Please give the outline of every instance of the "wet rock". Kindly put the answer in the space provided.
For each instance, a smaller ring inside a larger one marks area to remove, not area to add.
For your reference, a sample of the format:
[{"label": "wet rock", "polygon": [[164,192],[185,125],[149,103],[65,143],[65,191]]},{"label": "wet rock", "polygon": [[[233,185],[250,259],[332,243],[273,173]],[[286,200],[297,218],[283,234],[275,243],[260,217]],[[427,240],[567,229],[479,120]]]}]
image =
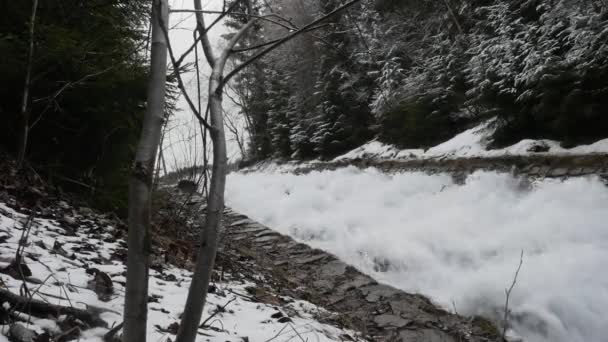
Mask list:
[{"label": "wet rock", "polygon": [[374,321],[378,327],[385,328],[401,328],[406,326],[412,322],[410,320],[404,319],[398,316],[389,314],[382,314],[374,317]]},{"label": "wet rock", "polygon": [[320,277],[323,278],[330,278],[339,276],[343,275],[346,271],[347,265],[344,263],[338,260],[334,260],[322,266],[320,270]]},{"label": "wet rock", "polygon": [[568,173],[568,169],[566,168],[555,168],[548,173],[548,176],[553,177],[562,177],[567,175]]},{"label": "wet rock", "polygon": [[366,296],[365,299],[369,302],[376,302],[382,299],[388,298],[400,292],[399,291],[389,286],[381,284],[374,285],[368,286],[361,288],[362,293]]},{"label": "wet rock", "polygon": [[534,142],[527,150],[527,152],[538,153],[547,152],[550,150],[550,146],[546,143],[542,141],[537,141],[539,142]]},{"label": "wet rock", "polygon": [[456,340],[449,335],[439,330],[426,329],[416,330],[406,330],[408,329],[399,332],[400,342],[456,342]]},{"label": "wet rock", "polygon": [[312,263],[319,261],[326,258],[328,256],[325,254],[319,254],[321,255],[316,255],[308,257],[298,258],[294,260],[295,263],[300,265]]},{"label": "wet rock", "polygon": [[271,242],[276,240],[281,236],[275,235],[268,235],[270,236],[265,236],[258,238],[252,240],[253,243],[259,244],[263,244],[269,242]]},{"label": "wet rock", "polygon": [[340,292],[345,292],[352,289],[357,289],[363,287],[363,286],[372,285],[376,283],[373,279],[367,276],[360,274],[358,275],[357,275],[352,279],[344,283],[336,289]]},{"label": "wet rock", "polygon": [[16,323],[11,325],[9,329],[9,335],[14,342],[35,342],[37,335],[33,330],[27,328],[20,323]]},{"label": "wet rock", "polygon": [[238,220],[231,223],[230,226],[233,227],[245,225],[248,225],[255,224],[255,222],[248,218],[243,219],[239,220]]}]

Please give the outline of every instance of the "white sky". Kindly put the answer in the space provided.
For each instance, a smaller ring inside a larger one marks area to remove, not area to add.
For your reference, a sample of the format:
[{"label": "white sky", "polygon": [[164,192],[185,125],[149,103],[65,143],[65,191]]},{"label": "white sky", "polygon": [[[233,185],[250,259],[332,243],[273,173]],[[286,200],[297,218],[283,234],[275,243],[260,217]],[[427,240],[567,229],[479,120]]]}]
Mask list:
[{"label": "white sky", "polygon": [[[198,166],[202,163],[202,141],[197,122],[182,95],[179,100],[178,106],[180,110],[170,121],[163,145],[163,149],[166,165],[169,170],[173,170],[177,167],[193,166],[195,158]],[[190,47],[193,41],[193,31],[197,25],[193,13],[172,13],[169,20],[171,44],[177,59]],[[206,105],[207,82],[210,69],[203,55],[199,44],[198,48],[199,56],[199,65],[201,69],[201,79],[202,107],[204,112]],[[209,31],[211,42],[216,52],[225,43],[221,35],[228,32],[227,28],[219,24]],[[197,90],[195,74],[189,73],[182,76],[190,97],[196,103],[197,101]],[[226,134],[228,146],[228,155],[229,161],[234,161],[240,158],[240,153],[232,135],[227,129]],[[171,9],[194,9],[194,0],[169,0]],[[203,6],[205,10],[222,10],[223,0],[202,0]],[[224,109],[235,117],[238,111],[228,98],[224,97]],[[206,24],[211,23],[218,15],[205,15]],[[186,58],[186,62],[194,62],[194,51]]]}]

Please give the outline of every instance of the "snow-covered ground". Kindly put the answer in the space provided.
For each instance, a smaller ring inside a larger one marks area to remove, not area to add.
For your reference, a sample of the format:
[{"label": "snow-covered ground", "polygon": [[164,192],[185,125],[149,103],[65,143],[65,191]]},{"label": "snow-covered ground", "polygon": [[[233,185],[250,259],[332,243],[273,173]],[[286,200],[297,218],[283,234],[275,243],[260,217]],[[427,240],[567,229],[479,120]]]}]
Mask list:
[{"label": "snow-covered ground", "polygon": [[[608,139],[601,140],[589,145],[583,145],[568,149],[562,148],[559,142],[551,140],[537,140],[525,139],[511,146],[500,149],[488,150],[489,140],[493,133],[492,120],[465,131],[445,142],[426,150],[418,149],[399,149],[391,145],[385,144],[375,140],[336,158],[332,161],[342,161],[360,158],[387,160],[425,159],[432,158],[460,158],[541,155],[575,155],[597,153],[608,153]],[[544,152],[533,152],[534,146],[542,146],[549,149]]]},{"label": "snow-covered ground", "polygon": [[333,171],[313,172],[303,175],[274,172],[233,173],[228,177],[227,202],[232,208],[311,245],[331,252],[380,280],[406,290],[425,294],[447,309],[466,314],[480,314],[495,318],[504,309],[505,289],[510,285],[523,250],[523,265],[510,300],[515,332],[530,342],[605,342],[608,323],[608,274],[605,270],[608,263],[608,189],[598,177],[537,181],[531,185],[505,174],[478,172],[468,178],[465,185],[455,185],[449,175],[428,175],[420,173],[383,174],[373,169],[361,170],[350,167]]},{"label": "snow-covered ground", "polygon": [[[69,234],[59,221],[35,218],[25,251],[25,262],[32,272],[32,276],[41,281],[41,285],[29,284],[30,291],[34,293],[34,299],[47,301],[52,304],[88,309],[95,307],[102,309],[101,317],[110,327],[122,321],[124,297],[125,267],[122,262],[112,257],[112,253],[123,250],[124,241],[113,237],[114,227],[96,225],[85,217],[75,215],[67,219],[82,223],[74,235]],[[307,302],[282,297],[288,303],[281,306],[252,301],[246,290],[250,283],[229,279],[215,286],[219,289],[208,297],[207,311],[202,318],[207,318],[216,307],[226,305],[226,311],[217,315],[208,323],[211,328],[199,330],[197,341],[223,342],[228,341],[291,341],[301,336],[311,341],[343,341],[342,334],[356,335],[351,331],[347,331],[325,324],[319,323],[315,318],[318,314],[331,315],[326,311]],[[192,273],[165,264],[163,273],[151,270],[149,295],[157,299],[149,303],[148,341],[155,342],[175,337],[165,330],[172,324],[179,321],[179,315],[183,309]],[[24,221],[28,218],[0,202],[0,268],[4,268],[14,259]],[[86,272],[87,268],[95,268],[109,275],[112,279],[114,291],[109,301],[101,301],[91,287],[92,275]],[[54,320],[33,317],[27,327],[39,333],[46,331],[56,335],[61,332],[59,324]],[[77,341],[84,342],[103,342],[103,336],[109,329],[93,328],[84,331]],[[22,281],[0,273],[0,285],[18,295]],[[9,331],[9,325],[0,325],[0,341],[5,341]],[[9,303],[2,303],[1,311],[11,310]],[[67,256],[62,256],[58,248],[52,248],[57,242]],[[280,317],[279,311],[290,318]]]}]

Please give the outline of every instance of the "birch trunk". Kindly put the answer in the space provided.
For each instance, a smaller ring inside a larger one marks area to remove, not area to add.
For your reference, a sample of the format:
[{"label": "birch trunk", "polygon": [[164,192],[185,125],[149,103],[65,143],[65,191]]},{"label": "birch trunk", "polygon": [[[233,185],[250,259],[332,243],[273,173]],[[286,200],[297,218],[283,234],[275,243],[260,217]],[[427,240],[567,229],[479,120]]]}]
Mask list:
[{"label": "birch trunk", "polygon": [[160,26],[160,20],[168,23],[168,5],[167,0],[154,0],[151,19],[152,32],[151,59],[151,69],[148,87],[148,100],[141,134],[131,175],[129,194],[129,220],[128,243],[127,278],[125,300],[123,338],[124,342],[146,342],[148,286],[150,242],[149,232],[150,216],[150,199],[156,155],[160,141],[163,122],[165,99],[166,66],[167,56],[167,42]]},{"label": "birch trunk", "polygon": [[231,50],[238,41],[254,22],[250,21],[235,34],[216,61],[214,60],[212,72],[209,80],[208,97],[210,112],[210,124],[212,128],[210,134],[213,144],[213,157],[212,172],[204,226],[200,239],[200,245],[194,272],[178,333],[176,337],[176,342],[194,342],[196,337],[206,299],[218,248],[220,232],[220,225],[224,209],[224,197],[227,168],[227,159],[222,104],[222,92],[221,85],[225,65]]}]

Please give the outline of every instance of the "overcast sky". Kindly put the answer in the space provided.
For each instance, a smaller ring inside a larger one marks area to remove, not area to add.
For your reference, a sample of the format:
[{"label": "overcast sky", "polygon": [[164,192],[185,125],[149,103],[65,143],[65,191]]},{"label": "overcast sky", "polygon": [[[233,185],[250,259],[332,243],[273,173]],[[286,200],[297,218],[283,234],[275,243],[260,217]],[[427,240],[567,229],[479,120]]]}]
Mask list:
[{"label": "overcast sky", "polygon": [[[195,154],[197,158],[197,164],[201,164],[202,158],[201,141],[197,123],[185,100],[182,96],[179,101],[180,110],[170,122],[169,127],[172,128],[166,135],[163,147],[166,164],[169,169],[174,169],[176,164],[180,167],[192,165]],[[171,44],[175,55],[179,56],[190,47],[193,41],[193,31],[196,26],[194,15],[190,13],[172,13],[169,20]],[[224,44],[224,40],[221,36],[229,31],[222,25],[216,25],[209,33],[211,42],[216,52]],[[206,97],[207,82],[210,70],[199,46],[199,64],[201,68],[201,93]],[[195,73],[183,74],[183,79],[192,100],[196,102],[197,97]],[[240,155],[238,148],[230,132],[226,130],[226,135],[228,142],[228,156],[231,161],[239,159]],[[193,0],[169,0],[172,9],[194,9]],[[223,0],[202,0],[203,8],[209,10],[222,10]],[[224,101],[224,108],[231,113],[238,111],[225,96]],[[205,15],[206,23],[211,23],[218,15]],[[185,61],[194,62],[194,52]],[[206,107],[206,99],[202,98],[202,108]],[[196,132],[198,139],[188,138],[193,136]]]}]

